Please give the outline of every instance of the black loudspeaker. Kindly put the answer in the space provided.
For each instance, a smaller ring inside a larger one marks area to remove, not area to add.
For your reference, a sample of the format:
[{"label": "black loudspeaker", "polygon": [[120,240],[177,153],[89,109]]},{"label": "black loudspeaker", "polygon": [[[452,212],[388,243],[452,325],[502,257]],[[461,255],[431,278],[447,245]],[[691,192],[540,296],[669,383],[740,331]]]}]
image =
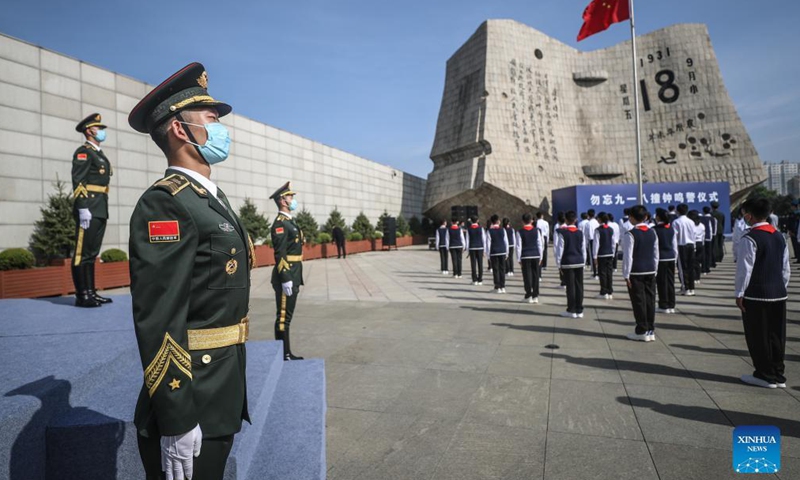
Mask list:
[{"label": "black loudspeaker", "polygon": [[465,213],[467,218],[478,217],[478,207],[473,205],[474,206],[465,206]]},{"label": "black loudspeaker", "polygon": [[451,219],[455,218],[459,221],[465,221],[467,216],[465,206],[451,206]]},{"label": "black loudspeaker", "polygon": [[384,246],[396,246],[396,237],[397,233],[396,220],[394,217],[385,217],[383,224],[383,237],[382,242]]}]

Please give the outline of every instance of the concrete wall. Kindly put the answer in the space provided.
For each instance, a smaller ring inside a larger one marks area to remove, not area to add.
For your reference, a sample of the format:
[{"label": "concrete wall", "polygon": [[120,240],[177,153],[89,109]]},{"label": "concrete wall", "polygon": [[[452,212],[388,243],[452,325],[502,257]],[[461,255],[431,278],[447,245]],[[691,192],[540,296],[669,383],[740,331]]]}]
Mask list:
[{"label": "concrete wall", "polygon": [[[142,82],[0,34],[0,249],[27,246],[34,222],[40,217],[39,209],[54,190],[53,185],[57,178],[67,182],[71,191],[71,160],[74,151],[84,140],[73,128],[87,114],[99,112],[108,128],[108,139],[102,146],[114,167],[110,195],[110,217],[103,247],[127,250],[129,217],[141,193],[164,174],[166,162],[161,152],[149,138],[132,130],[127,123],[128,112],[153,87]],[[213,178],[238,210],[245,197],[251,198],[261,211],[274,218],[274,205],[268,196],[288,179],[292,181],[301,208],[307,208],[322,225],[335,205],[350,224],[361,210],[375,223],[384,210],[394,215],[402,212],[408,218],[421,215],[425,180],[392,168],[231,113],[222,119],[230,130],[233,141],[229,160],[213,168]],[[212,72],[211,93],[224,100],[224,94],[214,89]]]}]

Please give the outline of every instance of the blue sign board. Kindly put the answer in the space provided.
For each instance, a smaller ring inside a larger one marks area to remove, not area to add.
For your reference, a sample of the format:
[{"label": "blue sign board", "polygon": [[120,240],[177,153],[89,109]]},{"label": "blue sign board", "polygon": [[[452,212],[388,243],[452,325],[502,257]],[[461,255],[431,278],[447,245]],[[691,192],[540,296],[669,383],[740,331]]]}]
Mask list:
[{"label": "blue sign board", "polygon": [[739,474],[774,474],[780,472],[781,466],[781,437],[780,430],[775,426],[737,426],[733,432],[733,470]]},{"label": "blue sign board", "polygon": [[699,210],[702,214],[702,208],[717,200],[719,209],[726,217],[724,233],[731,233],[730,210],[730,187],[728,182],[687,182],[685,183],[644,183],[643,188],[643,199],[637,199],[639,187],[635,184],[605,184],[572,186],[552,191],[553,214],[573,210],[579,213],[594,209],[597,213],[601,212],[612,213],[616,219],[622,218],[623,210],[642,203],[652,214],[658,207],[666,209],[670,205],[676,206],[681,203],[686,203],[690,210]]}]

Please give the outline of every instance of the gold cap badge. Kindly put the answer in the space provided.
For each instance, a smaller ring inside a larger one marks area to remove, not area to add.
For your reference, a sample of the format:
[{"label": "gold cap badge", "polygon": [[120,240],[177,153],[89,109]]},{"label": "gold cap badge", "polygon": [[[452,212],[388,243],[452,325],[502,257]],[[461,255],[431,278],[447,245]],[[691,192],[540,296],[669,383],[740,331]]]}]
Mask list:
[{"label": "gold cap badge", "polygon": [[206,71],[205,70],[197,80],[198,85],[205,89],[209,88],[208,87],[208,76]]}]

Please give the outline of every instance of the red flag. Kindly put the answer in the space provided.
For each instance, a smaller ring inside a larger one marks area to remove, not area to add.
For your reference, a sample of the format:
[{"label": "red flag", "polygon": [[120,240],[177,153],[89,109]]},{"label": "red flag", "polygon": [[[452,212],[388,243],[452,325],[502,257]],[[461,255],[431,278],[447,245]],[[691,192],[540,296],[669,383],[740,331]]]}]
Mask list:
[{"label": "red flag", "polygon": [[629,4],[628,0],[592,0],[583,13],[583,17],[584,23],[578,35],[577,40],[580,41],[594,34],[608,29],[610,25],[624,21],[630,18]]}]

